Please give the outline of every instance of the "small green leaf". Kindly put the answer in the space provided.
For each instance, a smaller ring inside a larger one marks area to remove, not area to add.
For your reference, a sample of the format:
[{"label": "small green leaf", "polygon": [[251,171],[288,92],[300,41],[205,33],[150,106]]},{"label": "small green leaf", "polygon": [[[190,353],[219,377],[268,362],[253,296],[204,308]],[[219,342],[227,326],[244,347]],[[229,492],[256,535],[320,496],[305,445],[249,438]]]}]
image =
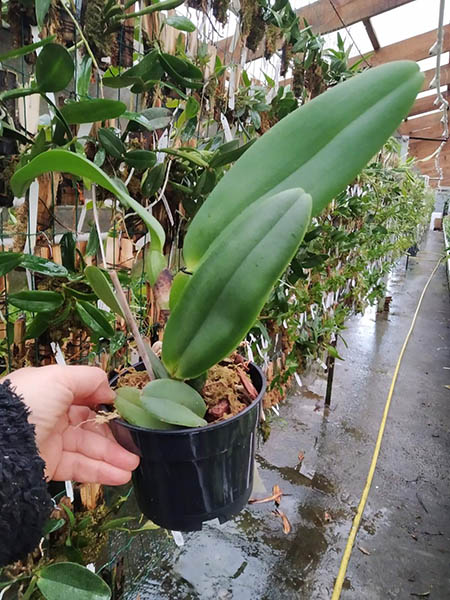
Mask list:
[{"label": "small green leaf", "polygon": [[76,309],[83,322],[96,334],[101,337],[110,338],[114,335],[114,330],[111,325],[106,316],[108,313],[99,309],[87,302],[80,300],[76,304]]},{"label": "small green leaf", "polygon": [[12,99],[15,99],[28,96],[39,92],[39,90],[35,88],[17,88],[9,90],[0,93],[0,100],[4,101]]},{"label": "small green leaf", "polygon": [[90,231],[88,241],[86,248],[86,253],[85,251],[86,256],[95,256],[99,249],[99,240],[97,230],[95,224],[96,223],[92,223]]},{"label": "small green leaf", "polygon": [[96,153],[93,160],[94,164],[98,167],[101,168],[106,158],[106,152],[104,148],[100,147]]},{"label": "small green leaf", "polygon": [[[162,399],[150,396],[145,396],[143,399],[143,404],[146,410],[149,413],[163,422],[186,427],[197,427],[206,426],[207,422],[192,411],[183,405],[168,399]],[[156,380],[160,381],[164,380]],[[166,380],[170,381],[174,380]]]},{"label": "small green leaf", "polygon": [[7,252],[0,252],[0,276],[3,276],[14,269],[20,265],[23,256],[21,253]]},{"label": "small green leaf", "polygon": [[56,310],[61,306],[64,300],[63,296],[57,292],[51,291],[23,291],[8,295],[8,300],[13,306],[31,312],[47,312]]},{"label": "small green leaf", "polygon": [[140,113],[127,111],[123,113],[122,117],[128,119],[132,122],[143,127],[149,131],[153,131],[158,129],[162,129],[166,127],[170,124],[172,117],[172,113],[165,108],[160,108],[156,107],[143,110]]},{"label": "small green leaf", "polygon": [[21,48],[14,49],[0,55],[0,62],[4,62],[5,60],[15,58],[26,55],[41,47],[46,45],[53,41],[56,37],[56,35],[52,35],[38,42],[20,47]]},{"label": "small green leaf", "polygon": [[144,175],[141,184],[142,192],[145,197],[150,197],[154,195],[159,190],[163,183],[165,174],[165,163],[160,163],[155,166]]},{"label": "small green leaf", "polygon": [[126,151],[126,148],[122,141],[115,134],[112,129],[102,128],[98,130],[98,137],[99,141],[108,154],[119,160]]},{"label": "small green leaf", "polygon": [[65,519],[60,518],[62,519],[49,519],[46,523],[43,529],[42,534],[43,538],[51,533],[58,530],[66,524],[66,523]]},{"label": "small green leaf", "polygon": [[110,99],[95,98],[66,103],[60,110],[68,124],[74,124],[93,123],[115,118],[119,117],[126,109],[126,105],[122,102]]},{"label": "small green leaf", "polygon": [[53,319],[55,313],[53,311],[48,313],[44,312],[38,313],[27,327],[26,332],[25,339],[36,339],[42,335],[48,328]]},{"label": "small green leaf", "polygon": [[63,90],[69,83],[73,77],[74,69],[74,63],[71,55],[61,44],[48,43],[41,51],[36,62],[36,81],[41,92],[55,92]]},{"label": "small green leaf", "polygon": [[148,344],[145,344],[147,352],[155,378],[158,379],[169,378],[169,375],[165,367],[162,362],[159,358],[153,351]]},{"label": "small green leaf", "polygon": [[130,166],[138,170],[143,170],[151,168],[155,165],[157,158],[155,153],[151,151],[145,150],[133,150],[131,151],[127,151],[124,157],[125,162]]},{"label": "small green leaf", "polygon": [[166,259],[162,253],[158,251],[151,250],[151,246],[145,256],[145,271],[147,279],[151,286],[154,286],[161,272],[166,266]]},{"label": "small green leaf", "polygon": [[87,53],[83,58],[80,65],[78,67],[78,73],[76,87],[78,96],[81,97],[87,96],[89,89],[92,67],[92,59]]},{"label": "small green leaf", "polygon": [[116,394],[128,402],[130,402],[135,405],[142,407],[141,400],[141,393],[140,389],[129,386],[124,386],[116,389]]},{"label": "small green leaf", "polygon": [[221,167],[236,161],[240,156],[244,154],[257,139],[253,139],[240,147],[227,149],[228,143],[218,148],[217,152],[212,158],[209,163],[210,167],[215,169],[216,168]]},{"label": "small green leaf", "polygon": [[67,232],[62,236],[60,244],[61,250],[61,255],[63,266],[70,271],[75,271],[75,253],[76,247],[75,238],[72,232]]},{"label": "small green leaf", "polygon": [[188,119],[190,119],[197,115],[200,108],[200,105],[198,101],[192,96],[190,96],[187,101],[185,111],[187,120]]},{"label": "small green leaf", "polygon": [[106,523],[102,524],[99,528],[100,531],[106,531],[113,530],[118,528],[122,528],[124,525],[128,525],[130,521],[134,520],[138,517],[132,516],[124,516],[126,517],[121,517],[114,519],[112,519]]},{"label": "small green leaf", "polygon": [[48,12],[52,0],[35,0],[35,8],[37,24],[40,30],[43,27],[45,18]]},{"label": "small green leaf", "polygon": [[100,300],[101,300],[115,313],[123,317],[123,313],[115,295],[112,287],[106,275],[102,270],[95,266],[87,266],[84,271],[86,277],[90,285]]},{"label": "small green leaf", "polygon": [[128,401],[122,396],[118,394],[114,402],[116,408],[123,419],[129,423],[136,426],[151,429],[169,429],[172,427],[166,423],[164,423],[140,406]]},{"label": "small green leaf", "polygon": [[88,301],[86,302],[96,301],[98,297],[95,293],[90,293],[82,292],[76,289],[70,287],[66,285],[63,285],[64,289],[68,295],[69,295],[79,300]]},{"label": "small green leaf", "polygon": [[196,30],[196,26],[186,17],[177,15],[173,15],[168,17],[165,22],[166,24],[171,26],[179,30],[189,32],[193,32]]},{"label": "small green leaf", "polygon": [[61,562],[42,568],[39,572],[37,583],[38,588],[46,600],[110,600],[111,596],[111,591],[107,584],[97,575],[85,567],[76,563],[66,562]]},{"label": "small green leaf", "polygon": [[27,254],[23,254],[21,261],[21,266],[34,272],[54,277],[68,277],[68,270],[62,265],[60,265],[50,260],[33,255]]},{"label": "small green leaf", "polygon": [[[199,417],[203,417],[206,411],[206,406],[204,401],[198,392],[188,385],[183,382],[170,379],[161,379],[151,381],[143,388],[141,401],[144,407],[148,407],[144,401],[148,398],[154,398],[160,401],[169,401],[187,408]],[[157,415],[159,419],[162,416]]]}]

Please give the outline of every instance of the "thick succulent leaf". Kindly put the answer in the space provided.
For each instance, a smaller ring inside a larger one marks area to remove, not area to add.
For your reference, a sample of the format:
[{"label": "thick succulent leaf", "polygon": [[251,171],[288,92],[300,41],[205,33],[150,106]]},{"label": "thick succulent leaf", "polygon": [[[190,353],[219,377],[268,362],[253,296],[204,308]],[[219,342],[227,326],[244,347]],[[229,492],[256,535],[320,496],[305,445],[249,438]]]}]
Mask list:
[{"label": "thick succulent leaf", "polygon": [[145,399],[149,397],[157,398],[162,401],[170,400],[177,404],[183,405],[198,416],[203,417],[206,411],[206,406],[204,400],[197,391],[190,386],[182,382],[170,379],[158,379],[150,382],[142,389],[142,403],[145,407]]},{"label": "thick succulent leaf", "polygon": [[54,277],[68,277],[68,271],[65,267],[45,258],[27,254],[23,254],[21,261],[21,266],[34,272]]},{"label": "thick succulent leaf", "polygon": [[183,405],[168,399],[160,400],[162,399],[150,396],[145,396],[143,399],[143,404],[146,410],[160,420],[169,424],[182,426],[185,427],[201,427],[207,425],[207,422],[192,411]]},{"label": "thick succulent leaf", "polygon": [[171,428],[170,424],[161,421],[146,410],[143,407],[131,402],[122,395],[118,394],[114,402],[116,408],[123,419],[129,423],[136,426],[151,429],[169,429]]},{"label": "thick succulent leaf", "polygon": [[60,110],[68,124],[74,124],[93,123],[119,117],[126,109],[126,105],[122,102],[109,99],[95,98],[66,103]]},{"label": "thick succulent leaf", "polygon": [[193,270],[212,242],[228,224],[248,206],[263,196],[268,196],[290,188],[300,187],[313,197],[313,216],[319,214],[332,198],[345,188],[381,147],[407,114],[422,86],[423,76],[414,62],[398,61],[371,69],[329,90],[287,116],[257,140],[225,175],[202,206],[191,223],[184,242],[184,259],[189,270]]},{"label": "thick succulent leaf", "polygon": [[31,312],[46,312],[58,309],[62,304],[64,300],[63,296],[57,292],[51,291],[23,291],[8,295],[8,301],[9,303],[18,308]]},{"label": "thick succulent leaf", "polygon": [[130,386],[124,386],[116,389],[116,397],[119,396],[127,401],[132,403],[138,406],[142,407],[141,400],[141,390]]},{"label": "thick succulent leaf", "polygon": [[52,42],[56,38],[56,34],[43,39],[38,42],[31,44],[15,48],[7,52],[0,55],[0,62],[4,62],[5,60],[15,58],[26,55],[43,46]]},{"label": "thick succulent leaf", "polygon": [[113,289],[105,273],[100,268],[93,266],[87,266],[84,271],[85,276],[93,290],[98,297],[103,302],[115,313],[123,317],[123,313],[119,303],[116,297]]},{"label": "thick succulent leaf", "polygon": [[73,152],[58,149],[45,152],[39,155],[22,168],[16,171],[10,181],[10,185],[13,192],[17,197],[22,197],[29,186],[35,178],[44,173],[53,171],[69,173],[89,180],[103,187],[115,195],[126,208],[130,208],[138,214],[149,230],[153,247],[155,250],[163,248],[165,237],[165,233],[159,222],[140,204],[127,193],[125,186],[120,185],[89,160]]},{"label": "thick succulent leaf", "polygon": [[114,336],[114,331],[106,316],[108,313],[99,309],[87,302],[80,300],[76,304],[76,309],[80,318],[96,335],[110,339]]},{"label": "thick succulent leaf", "polygon": [[189,282],[190,276],[187,272],[179,271],[174,278],[172,284],[170,295],[169,304],[169,308],[172,312],[179,301],[188,282]]},{"label": "thick succulent leaf", "polygon": [[72,56],[63,45],[52,43],[48,43],[41,51],[37,58],[35,74],[38,87],[40,92],[56,92],[64,89],[72,79],[74,71],[74,65]]},{"label": "thick succulent leaf", "polygon": [[179,379],[193,379],[221,360],[236,348],[252,326],[272,288],[293,257],[309,224],[311,211],[311,197],[299,189],[283,191],[275,197],[264,198],[252,204],[222,232],[211,246],[197,270],[190,278],[168,321],[164,335],[162,359],[172,377]]}]

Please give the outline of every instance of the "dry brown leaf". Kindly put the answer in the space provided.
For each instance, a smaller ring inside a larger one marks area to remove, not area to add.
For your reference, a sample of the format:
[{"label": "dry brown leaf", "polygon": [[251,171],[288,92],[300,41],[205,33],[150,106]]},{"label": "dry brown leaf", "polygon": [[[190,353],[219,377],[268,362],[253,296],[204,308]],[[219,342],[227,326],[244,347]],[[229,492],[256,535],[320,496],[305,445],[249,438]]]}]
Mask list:
[{"label": "dry brown leaf", "polygon": [[272,495],[262,499],[249,499],[248,503],[251,504],[256,504],[269,502],[273,501],[278,504],[279,504],[280,501],[283,494],[283,493],[281,489],[278,485],[273,485]]},{"label": "dry brown leaf", "polygon": [[278,509],[272,512],[277,516],[279,516],[282,520],[283,527],[283,531],[285,534],[289,534],[291,530],[291,526],[289,521],[285,513]]},{"label": "dry brown leaf", "polygon": [[366,549],[363,547],[358,545],[358,549],[364,554],[368,556],[370,555],[370,552]]},{"label": "dry brown leaf", "polygon": [[239,368],[237,368],[237,372],[245,389],[249,395],[252,399],[256,399],[258,395],[258,393],[256,389],[253,385],[249,377]]}]

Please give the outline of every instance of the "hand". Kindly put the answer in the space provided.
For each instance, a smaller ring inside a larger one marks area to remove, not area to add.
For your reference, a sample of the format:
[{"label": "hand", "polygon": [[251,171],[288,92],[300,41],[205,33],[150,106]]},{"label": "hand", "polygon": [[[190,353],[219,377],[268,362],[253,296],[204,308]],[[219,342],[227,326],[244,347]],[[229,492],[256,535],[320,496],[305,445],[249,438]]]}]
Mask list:
[{"label": "hand", "polygon": [[65,366],[52,365],[36,368],[23,368],[12,373],[2,380],[10,379],[12,387],[30,409],[29,422],[35,425],[36,441],[39,452],[46,464],[45,474],[48,479],[98,483],[110,485],[120,485],[129,481],[133,470],[138,466],[139,458],[122,447],[115,441],[107,424],[97,424],[93,420],[97,414],[90,409],[99,404],[112,404],[115,394],[109,386],[105,372],[99,368],[86,366]]}]

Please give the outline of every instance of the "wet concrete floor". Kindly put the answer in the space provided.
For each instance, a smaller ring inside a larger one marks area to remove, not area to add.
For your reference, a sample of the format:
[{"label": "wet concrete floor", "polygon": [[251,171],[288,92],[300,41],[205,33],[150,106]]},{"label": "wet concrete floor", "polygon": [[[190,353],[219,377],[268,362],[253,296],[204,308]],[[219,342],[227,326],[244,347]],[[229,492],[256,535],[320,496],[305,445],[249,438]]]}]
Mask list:
[{"label": "wet concrete floor", "polygon": [[[286,599],[329,600],[353,518],[364,486],[394,368],[423,286],[443,250],[442,233],[430,231],[416,258],[411,258],[406,272],[404,259],[399,263],[390,280],[390,312],[379,315],[371,308],[364,316],[351,319],[344,335],[349,348],[340,343],[338,349],[345,362],[336,362],[331,412],[324,411],[325,376],[304,379],[302,388],[281,406],[280,417],[273,416],[271,438],[258,446],[258,497],[270,495],[273,485],[278,484],[283,492],[280,508],[291,523],[291,532],[285,535],[281,518],[273,513],[274,503],[252,505],[227,525],[206,525],[202,532],[187,535],[181,548],[162,530],[138,538],[127,556],[127,599],[277,600]],[[425,598],[440,600],[450,599],[450,388],[450,305],[445,268],[442,264],[429,287],[401,368],[371,492],[346,576],[342,599],[363,600]]]}]

